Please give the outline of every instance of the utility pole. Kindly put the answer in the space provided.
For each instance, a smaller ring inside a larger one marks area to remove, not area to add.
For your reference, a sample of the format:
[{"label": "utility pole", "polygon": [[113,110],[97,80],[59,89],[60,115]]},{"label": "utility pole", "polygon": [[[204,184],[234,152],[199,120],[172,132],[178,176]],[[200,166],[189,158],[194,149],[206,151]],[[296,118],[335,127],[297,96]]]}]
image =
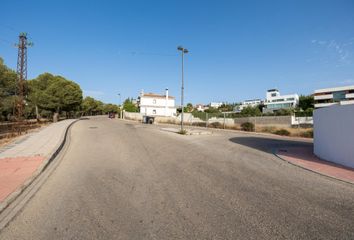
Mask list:
[{"label": "utility pole", "polygon": [[181,115],[181,133],[185,130],[183,129],[184,113],[184,54],[188,53],[188,50],[181,46],[179,46],[178,45],[177,50],[181,51],[182,55],[182,77],[181,94],[181,106],[182,110]]},{"label": "utility pole", "polygon": [[23,33],[25,32],[19,34],[19,43],[15,45],[18,49],[17,71],[18,79],[17,93],[18,97],[17,104],[17,115],[19,121],[23,118],[24,108],[24,96],[26,95],[25,82],[27,79],[27,47],[29,46],[33,46],[33,43],[27,41],[27,33]]},{"label": "utility pole", "polygon": [[119,99],[119,110],[120,108],[119,118],[122,118],[122,111],[121,98],[121,93],[118,93]]}]

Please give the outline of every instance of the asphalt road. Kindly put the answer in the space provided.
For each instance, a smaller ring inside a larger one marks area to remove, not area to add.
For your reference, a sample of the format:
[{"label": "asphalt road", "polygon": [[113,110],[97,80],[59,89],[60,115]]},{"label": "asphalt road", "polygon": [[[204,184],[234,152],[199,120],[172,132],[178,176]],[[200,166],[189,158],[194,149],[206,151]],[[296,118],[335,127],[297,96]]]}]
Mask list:
[{"label": "asphalt road", "polygon": [[149,126],[136,123],[102,118],[78,121],[72,128],[68,147],[63,152],[59,165],[19,214],[0,234],[0,239],[153,239],[354,239],[354,186],[310,172],[286,163],[271,154],[272,148],[287,145],[309,144],[247,134],[224,132],[216,132],[212,135],[184,136],[160,130],[158,126]]}]

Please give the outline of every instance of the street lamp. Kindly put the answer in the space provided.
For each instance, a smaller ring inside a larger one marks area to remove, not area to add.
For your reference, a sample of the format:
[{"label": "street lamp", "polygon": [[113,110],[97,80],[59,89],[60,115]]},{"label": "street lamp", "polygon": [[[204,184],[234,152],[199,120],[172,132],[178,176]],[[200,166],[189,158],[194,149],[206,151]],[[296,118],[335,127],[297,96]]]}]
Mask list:
[{"label": "street lamp", "polygon": [[121,94],[120,93],[116,94],[119,96],[119,104],[120,114],[119,118],[123,118],[122,117],[121,114],[122,116],[122,112],[121,99]]},{"label": "street lamp", "polygon": [[181,106],[182,110],[181,115],[181,134],[184,130],[183,128],[184,112],[184,54],[188,53],[188,50],[181,46],[178,46],[177,49],[179,51],[181,51],[182,55],[182,78],[181,95]]}]

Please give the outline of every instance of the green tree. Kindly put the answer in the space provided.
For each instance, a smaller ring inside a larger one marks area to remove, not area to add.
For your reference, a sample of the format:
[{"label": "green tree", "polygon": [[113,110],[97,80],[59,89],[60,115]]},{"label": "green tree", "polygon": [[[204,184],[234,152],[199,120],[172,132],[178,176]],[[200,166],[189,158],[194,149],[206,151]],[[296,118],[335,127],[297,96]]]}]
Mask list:
[{"label": "green tree", "polygon": [[313,109],[314,107],[314,97],[312,95],[304,96],[306,95],[301,95],[299,98],[299,108],[303,110],[304,111],[308,110],[309,109]]},{"label": "green tree", "polygon": [[220,112],[217,108],[209,107],[209,108],[204,111],[204,112],[209,113],[220,113]]},{"label": "green tree", "polygon": [[251,107],[253,106],[248,106],[242,109],[240,114],[243,116],[247,117],[260,116],[262,114],[259,108],[257,107],[259,106]]},{"label": "green tree", "polygon": [[128,112],[138,112],[139,110],[139,109],[132,101],[132,99],[128,98],[124,101],[123,105],[123,109]]},{"label": "green tree", "polygon": [[193,109],[193,104],[191,103],[187,103],[187,104],[184,108],[184,112],[185,112],[189,113],[193,111],[194,107]]},{"label": "green tree", "polygon": [[17,78],[17,74],[6,66],[2,58],[0,58],[0,120],[9,119],[13,114],[14,109],[16,101],[17,100],[15,94]]},{"label": "green tree", "polygon": [[70,112],[79,110],[82,100],[82,91],[79,85],[75,83],[60,76],[55,76],[51,74],[47,73],[41,75],[36,79],[32,80],[28,99],[34,104],[40,108],[49,111],[53,112],[53,120],[55,123],[58,119],[59,115],[62,111]]},{"label": "green tree", "polygon": [[219,107],[219,110],[222,112],[231,112],[233,111],[235,106],[236,106],[236,104],[224,103]]},{"label": "green tree", "polygon": [[83,115],[94,115],[98,110],[98,101],[91,97],[88,96],[84,98],[81,105],[81,108],[83,112]]},{"label": "green tree", "polygon": [[45,73],[40,75],[35,79],[31,80],[28,81],[28,87],[29,93],[27,98],[32,105],[34,105],[35,109],[36,118],[38,121],[41,117],[39,112],[40,112],[39,106],[40,102],[40,99],[44,92],[49,86],[51,84],[55,81],[53,75],[49,73]]},{"label": "green tree", "polygon": [[107,114],[108,113],[113,112],[111,113],[116,113],[120,112],[119,106],[114,104],[108,103],[110,104],[104,104],[103,108],[103,112]]}]

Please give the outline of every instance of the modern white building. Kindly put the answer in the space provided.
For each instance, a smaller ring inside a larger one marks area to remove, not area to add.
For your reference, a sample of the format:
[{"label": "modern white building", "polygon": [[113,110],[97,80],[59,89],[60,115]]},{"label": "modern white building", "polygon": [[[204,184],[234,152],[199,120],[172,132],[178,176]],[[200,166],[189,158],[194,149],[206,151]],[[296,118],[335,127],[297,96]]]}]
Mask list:
[{"label": "modern white building", "polygon": [[215,108],[219,108],[223,103],[224,102],[212,102],[208,105],[211,107]]},{"label": "modern white building", "polygon": [[241,112],[244,108],[249,107],[255,107],[263,103],[264,102],[260,99],[253,99],[251,100],[247,100],[243,101],[241,105],[236,106],[234,110],[236,112]]},{"label": "modern white building", "polygon": [[269,112],[273,112],[277,111],[281,109],[286,109],[293,108],[297,106],[299,102],[299,98],[298,94],[282,95],[280,95],[280,92],[276,89],[269,89],[266,94],[266,98],[264,102],[265,107],[263,108],[263,112],[265,113]]},{"label": "modern white building", "polygon": [[314,94],[315,108],[328,107],[328,106],[340,104],[341,105],[349,104],[353,104],[354,102],[354,86],[342,86],[344,87],[339,87],[320,89],[314,91]]},{"label": "modern white building", "polygon": [[171,96],[169,96],[168,89],[166,89],[165,94],[166,95],[162,95],[151,93],[145,93],[142,91],[139,98],[139,103],[140,111],[143,115],[154,116],[176,116],[176,113],[175,98]]}]

